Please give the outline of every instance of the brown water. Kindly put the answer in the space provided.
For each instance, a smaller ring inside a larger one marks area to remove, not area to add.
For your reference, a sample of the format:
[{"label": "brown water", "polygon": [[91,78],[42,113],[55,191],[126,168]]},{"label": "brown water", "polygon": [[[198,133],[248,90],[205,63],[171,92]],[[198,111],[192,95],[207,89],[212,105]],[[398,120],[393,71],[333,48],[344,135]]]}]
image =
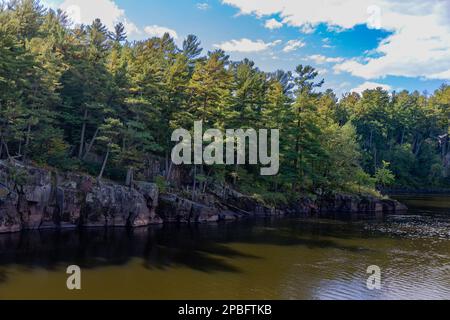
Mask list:
[{"label": "brown water", "polygon": [[[214,225],[182,226],[173,225],[132,230],[119,229],[51,232],[46,231],[7,235],[0,235],[0,299],[179,299],[441,299],[450,299],[450,197],[401,197],[412,209],[409,213],[377,219],[363,219],[354,216],[347,220],[317,219],[296,219],[256,220]],[[74,263],[82,268],[82,291],[69,291],[66,287],[66,267]],[[366,288],[367,268],[371,265],[378,265],[382,271],[382,289],[372,291]]]}]

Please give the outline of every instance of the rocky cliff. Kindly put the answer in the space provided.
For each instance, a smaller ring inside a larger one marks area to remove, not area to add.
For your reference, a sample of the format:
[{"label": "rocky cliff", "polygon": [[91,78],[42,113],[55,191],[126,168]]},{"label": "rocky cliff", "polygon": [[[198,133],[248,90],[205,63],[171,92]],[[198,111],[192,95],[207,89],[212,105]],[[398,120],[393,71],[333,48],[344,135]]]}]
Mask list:
[{"label": "rocky cliff", "polygon": [[23,229],[37,229],[75,227],[80,226],[90,227],[113,226],[129,226],[136,227],[162,222],[156,214],[158,191],[154,184],[143,183],[137,184],[133,189],[110,182],[98,181],[86,175],[70,173],[66,174],[61,174],[48,170],[31,167],[26,167],[19,164],[12,166],[0,161],[0,233],[19,231]]},{"label": "rocky cliff", "polygon": [[218,186],[211,187],[208,194],[200,196],[195,202],[174,194],[159,195],[157,186],[151,183],[135,182],[132,188],[103,180],[99,181],[87,175],[72,173],[60,173],[50,170],[26,166],[17,163],[13,165],[0,161],[0,233],[16,232],[27,229],[82,227],[137,227],[171,222],[192,223],[215,222],[225,220],[235,220],[245,217],[256,216],[308,215],[329,212],[343,213],[348,212],[358,212],[367,214],[380,213],[393,213],[407,209],[398,202],[391,200],[382,200],[374,198],[338,195],[314,201],[308,197],[276,209],[264,205],[252,198],[229,188]]}]

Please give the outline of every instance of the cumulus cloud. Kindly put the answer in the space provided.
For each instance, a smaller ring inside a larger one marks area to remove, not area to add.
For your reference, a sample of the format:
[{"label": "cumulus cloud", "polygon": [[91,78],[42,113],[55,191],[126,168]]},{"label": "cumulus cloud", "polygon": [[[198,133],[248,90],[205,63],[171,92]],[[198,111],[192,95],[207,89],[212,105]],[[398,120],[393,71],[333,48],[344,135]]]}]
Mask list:
[{"label": "cumulus cloud", "polygon": [[336,63],[339,63],[344,61],[345,59],[341,57],[328,57],[318,54],[314,55],[311,55],[307,57],[307,60],[309,60],[313,61],[317,64]]},{"label": "cumulus cloud", "polygon": [[283,23],[282,23],[277,20],[273,18],[268,20],[265,23],[265,27],[268,29],[272,30],[281,28],[283,25]]},{"label": "cumulus cloud", "polygon": [[322,23],[328,24],[329,30],[340,31],[350,29],[359,24],[366,24],[369,28],[386,30],[393,33],[383,40],[375,51],[377,55],[362,62],[354,60],[344,62],[338,69],[366,79],[376,79],[391,75],[395,76],[424,77],[432,79],[450,79],[450,1],[436,0],[333,0],[311,1],[287,0],[274,1],[270,0],[221,0],[225,4],[232,5],[240,10],[241,14],[252,14],[258,17],[270,16],[276,14],[283,18],[281,23],[300,28],[302,32],[313,32],[315,27]]},{"label": "cumulus cloud", "polygon": [[436,79],[441,79],[446,80],[450,79],[450,68],[449,70],[442,72],[433,74],[429,76],[429,78]]},{"label": "cumulus cloud", "polygon": [[281,43],[280,39],[273,42],[266,43],[262,40],[258,40],[254,41],[246,38],[243,38],[239,40],[232,40],[224,42],[220,44],[215,44],[214,47],[230,52],[239,52],[244,53],[265,51],[266,50]]},{"label": "cumulus cloud", "polygon": [[283,49],[284,52],[287,53],[294,51],[305,46],[306,45],[303,41],[299,40],[292,40],[288,41]]},{"label": "cumulus cloud", "polygon": [[66,12],[69,18],[76,24],[91,24],[94,19],[98,18],[111,30],[113,30],[115,25],[120,22],[123,23],[128,34],[140,34],[140,31],[136,25],[132,22],[129,19],[126,15],[125,10],[120,8],[113,0],[98,0],[94,1],[90,0],[66,0],[58,6],[54,1],[48,0],[46,3],[55,8],[59,8]]},{"label": "cumulus cloud", "polygon": [[144,31],[148,36],[153,37],[161,37],[166,33],[168,33],[172,38],[177,39],[178,39],[178,35],[176,31],[172,29],[169,28],[156,25],[152,25],[150,26],[146,26],[144,29]]},{"label": "cumulus cloud", "polygon": [[321,23],[328,23],[329,25],[338,26],[346,29],[351,28],[361,22],[361,18],[365,22],[371,17],[367,12],[367,8],[377,2],[377,0],[333,0],[311,1],[299,0],[280,0],[276,1],[270,0],[221,0],[225,4],[231,5],[238,8],[242,14],[253,14],[260,17],[278,14],[283,18],[283,22],[298,27],[314,27]]},{"label": "cumulus cloud", "polygon": [[209,9],[210,9],[210,5],[207,3],[197,3],[196,5],[197,9],[205,11]]},{"label": "cumulus cloud", "polygon": [[366,90],[370,90],[374,89],[381,88],[387,91],[391,91],[392,89],[392,87],[388,85],[374,82],[364,82],[364,83],[357,87],[349,91],[354,92],[361,94]]}]

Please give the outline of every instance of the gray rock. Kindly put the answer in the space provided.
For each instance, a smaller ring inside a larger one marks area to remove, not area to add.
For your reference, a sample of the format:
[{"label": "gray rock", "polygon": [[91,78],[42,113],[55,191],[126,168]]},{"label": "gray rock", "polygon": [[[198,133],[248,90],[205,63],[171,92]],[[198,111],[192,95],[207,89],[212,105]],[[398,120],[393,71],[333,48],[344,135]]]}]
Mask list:
[{"label": "gray rock", "polygon": [[160,196],[160,202],[156,213],[162,218],[164,222],[195,223],[215,222],[219,221],[219,212],[218,208],[207,206],[178,196],[173,194],[169,194]]},{"label": "gray rock", "polygon": [[[11,164],[0,161],[0,233],[16,232],[25,229],[69,228],[78,227],[136,227],[173,222],[190,223],[202,223],[222,221],[231,221],[251,216],[267,217],[289,215],[306,215],[326,213],[358,213],[378,215],[386,213],[394,213],[408,210],[405,206],[394,200],[348,195],[337,195],[325,197],[317,200],[304,196],[288,204],[275,208],[267,206],[254,198],[238,192],[229,187],[216,184],[209,187],[207,194],[199,196],[195,202],[174,194],[160,195],[156,184],[145,182],[135,182],[131,188],[108,181],[99,181],[87,175],[71,173],[62,174],[42,169],[15,164],[13,169]],[[21,170],[26,182],[17,187],[11,177],[12,170]]]},{"label": "gray rock", "polygon": [[138,183],[132,188],[105,181],[97,181],[91,177],[75,173],[59,174],[46,170],[18,165],[26,178],[26,183],[19,188],[20,192],[14,192],[14,182],[9,180],[11,165],[0,161],[0,179],[6,183],[0,185],[0,233],[16,232],[25,229],[44,229],[51,228],[86,227],[125,226],[138,227],[162,223],[162,220],[156,214],[159,193],[156,185],[148,183]]}]

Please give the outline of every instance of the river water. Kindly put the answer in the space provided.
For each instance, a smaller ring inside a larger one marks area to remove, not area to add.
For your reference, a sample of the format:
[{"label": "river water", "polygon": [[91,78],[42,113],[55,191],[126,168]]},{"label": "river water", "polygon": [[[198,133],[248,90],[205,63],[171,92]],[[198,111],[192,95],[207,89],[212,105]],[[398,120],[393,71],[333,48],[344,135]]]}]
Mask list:
[{"label": "river water", "polygon": [[[101,229],[78,231],[73,230],[29,232],[20,234],[0,235],[0,299],[306,299],[450,299],[450,197],[438,196],[410,197],[397,197],[411,207],[408,213],[370,219],[366,217],[354,216],[344,220],[291,218],[251,220],[213,225],[180,226],[172,225],[131,230],[122,229],[106,230]],[[66,268],[73,264],[81,266],[81,291],[69,291],[66,286]],[[366,285],[368,277],[367,268],[373,264],[381,268],[381,290],[369,290]]]}]

